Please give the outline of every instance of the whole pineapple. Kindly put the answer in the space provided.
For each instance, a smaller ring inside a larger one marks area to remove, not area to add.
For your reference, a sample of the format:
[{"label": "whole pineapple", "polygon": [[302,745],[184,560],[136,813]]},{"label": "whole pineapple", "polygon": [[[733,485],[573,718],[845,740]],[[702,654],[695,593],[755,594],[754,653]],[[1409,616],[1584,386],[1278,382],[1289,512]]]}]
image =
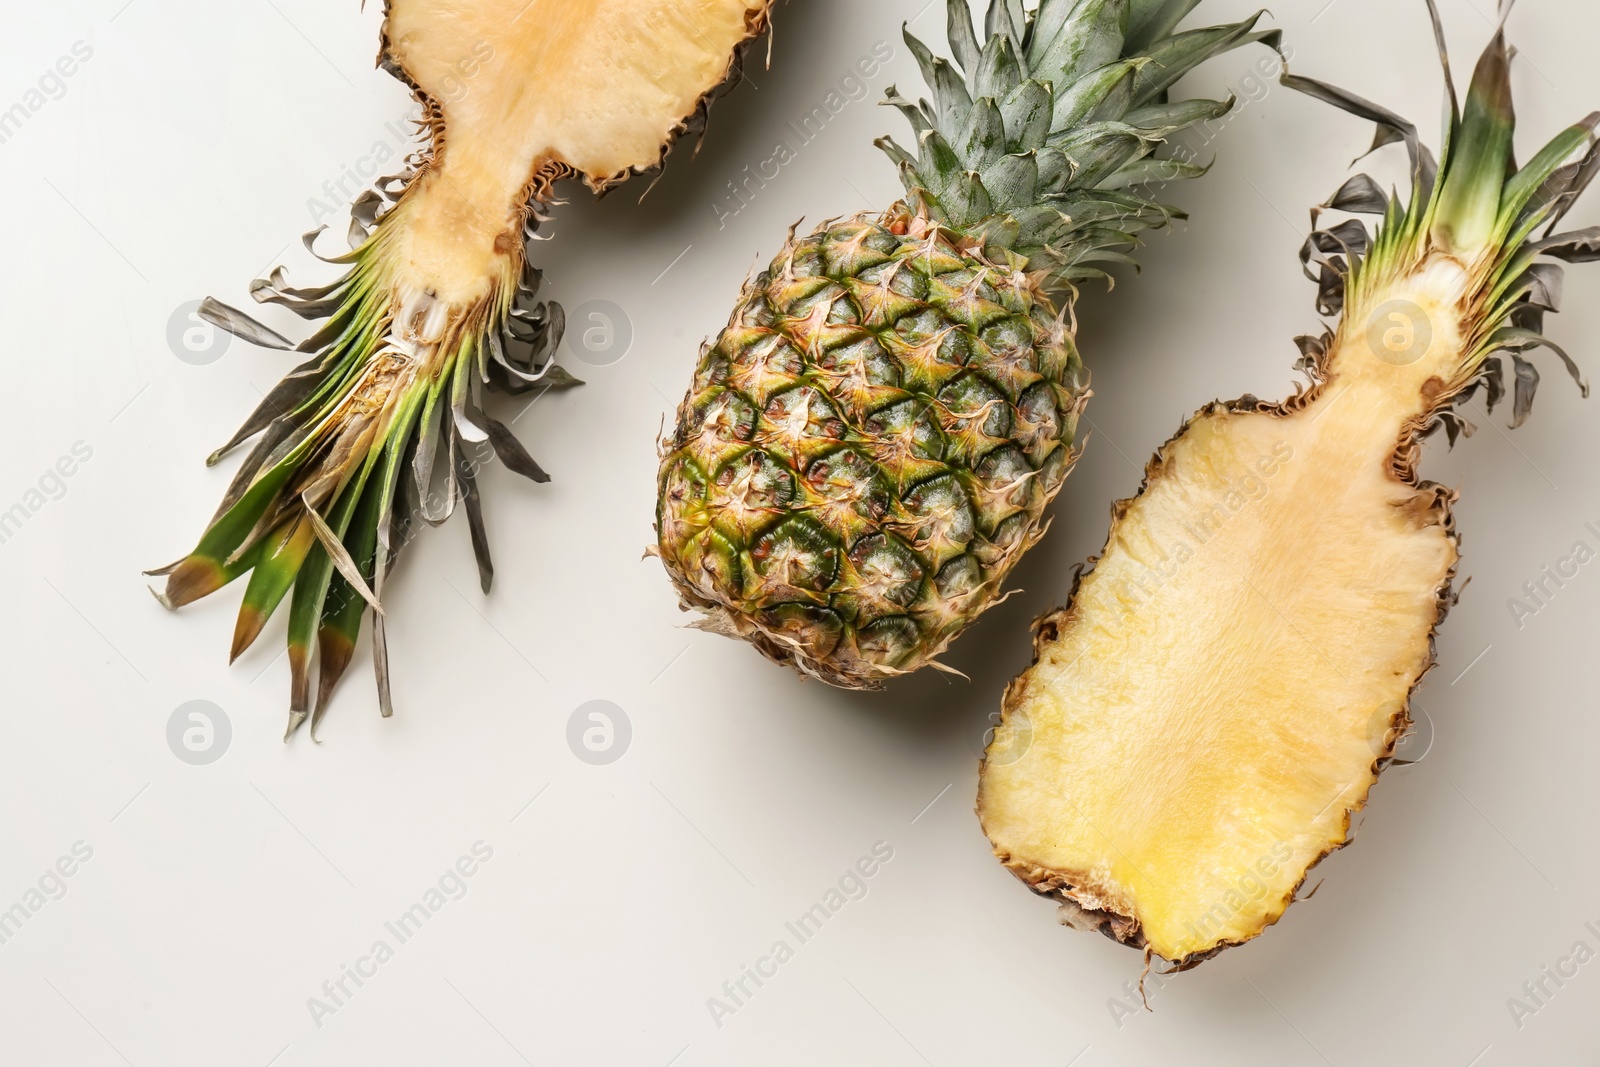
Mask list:
[{"label": "whole pineapple", "polygon": [[1010,569],[1045,530],[1044,512],[1075,461],[1077,421],[1091,393],[1070,317],[1075,285],[1129,259],[1140,231],[1162,227],[1179,214],[1134,189],[1203,173],[1202,166],[1158,154],[1171,134],[1228,112],[1233,101],[1169,101],[1168,89],[1209,57],[1254,41],[1278,46],[1277,31],[1256,32],[1257,20],[1180,33],[1174,29],[1200,0],[1044,0],[1030,13],[1019,0],[993,0],[980,47],[966,0],[949,0],[949,40],[961,73],[906,34],[935,100],[914,105],[889,89],[889,100],[913,125],[921,149],[915,157],[887,138],[877,142],[899,167],[908,197],[887,211],[829,223],[804,239],[791,238],[770,268],[747,285],[725,331],[705,349],[661,461],[657,526],[659,552],[687,607],[706,613],[705,628],[748,639],[770,658],[838,686],[867,689],[931,663],[999,594]]}]

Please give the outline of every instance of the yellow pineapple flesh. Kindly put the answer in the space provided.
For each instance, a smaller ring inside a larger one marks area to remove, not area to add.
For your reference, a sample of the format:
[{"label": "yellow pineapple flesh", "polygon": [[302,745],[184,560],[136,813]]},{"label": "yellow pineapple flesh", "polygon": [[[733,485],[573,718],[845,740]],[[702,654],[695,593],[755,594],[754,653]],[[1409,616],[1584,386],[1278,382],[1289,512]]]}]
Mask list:
[{"label": "yellow pineapple flesh", "polygon": [[231,646],[235,658],[251,647],[287,599],[291,734],[309,718],[313,736],[335,685],[349,666],[366,612],[373,610],[374,657],[381,713],[392,713],[382,596],[386,575],[416,526],[441,523],[463,504],[484,593],[489,592],[494,572],[477,476],[491,457],[538,483],[550,480],[509,429],[486,408],[487,391],[519,394],[581,384],[553,363],[565,321],[560,306],[537,300],[541,274],[527,259],[526,244],[554,201],[554,182],[575,177],[598,192],[659,166],[674,140],[703,130],[712,99],[739,76],[744,48],[768,26],[771,0],[387,0],[379,63],[415,91],[426,140],[401,174],[382,180],[352,204],[351,251],[330,261],[349,265],[342,278],[316,289],[289,289],[280,270],[252,285],[251,295],[325,324],[298,346],[243,313],[208,298],[200,316],[261,346],[315,354],[277,385],[211,463],[252,438],[259,438],[196,548],[167,569],[162,604],[176,609],[249,575]]},{"label": "yellow pineapple flesh", "polygon": [[1574,362],[1540,331],[1561,300],[1561,268],[1544,257],[1583,262],[1600,258],[1600,230],[1551,233],[1600,167],[1599,112],[1562,133],[1518,170],[1512,161],[1511,52],[1500,32],[1480,61],[1462,111],[1452,93],[1445,157],[1438,167],[1404,119],[1327,84],[1285,75],[1285,83],[1380,124],[1378,143],[1407,142],[1414,180],[1409,206],[1361,175],[1317,211],[1383,215],[1375,237],[1356,219],[1312,234],[1302,258],[1318,267],[1320,310],[1341,317],[1335,330],[1302,341],[1312,386],[1280,405],[1249,398],[1205,408],[1150,462],[1140,495],[1116,505],[1107,545],[1064,608],[1035,624],[1035,664],[1011,684],[982,772],[977,809],[999,859],[1034,889],[1061,902],[1064,923],[1100,932],[1185,967],[1256,936],[1282,916],[1313,865],[1347,842],[1350,823],[1409,725],[1409,699],[1434,662],[1433,632],[1450,606],[1458,549],[1451,513],[1454,492],[1417,478],[1423,436],[1442,427],[1454,441],[1464,425],[1455,408],[1482,388],[1492,409],[1514,370],[1514,426],[1527,416],[1539,375],[1523,353],[1550,348],[1588,394]]},{"label": "yellow pineapple flesh", "polygon": [[[1010,691],[996,749],[1023,754],[986,767],[979,813],[1004,861],[1032,884],[1071,883],[1082,903],[1137,920],[1147,944],[1164,959],[1179,960],[1251,936],[1282,914],[1309,866],[1346,840],[1350,812],[1359,809],[1406,722],[1407,697],[1433,661],[1430,641],[1457,557],[1445,492],[1415,482],[1391,461],[1408,427],[1420,424],[1459,344],[1436,336],[1437,357],[1399,366],[1377,356],[1359,332],[1338,350],[1323,386],[1285,411],[1219,405],[1202,412],[1150,465],[1145,492],[1118,512],[1104,555],[1083,579],[1069,611],[1042,622],[1038,662]],[[1392,297],[1429,309],[1436,323],[1454,319],[1463,271],[1445,262],[1395,286]]]}]

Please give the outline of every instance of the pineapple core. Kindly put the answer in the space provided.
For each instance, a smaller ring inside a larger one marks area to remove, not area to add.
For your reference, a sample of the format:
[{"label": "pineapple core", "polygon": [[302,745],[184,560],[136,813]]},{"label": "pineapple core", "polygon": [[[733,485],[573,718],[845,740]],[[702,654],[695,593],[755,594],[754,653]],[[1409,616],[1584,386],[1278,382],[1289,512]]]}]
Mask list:
[{"label": "pineapple core", "polygon": [[403,281],[447,304],[466,305],[485,298],[504,272],[510,249],[520,247],[522,213],[530,192],[553,176],[575,172],[597,189],[659,163],[666,145],[706,95],[728,76],[733,53],[768,6],[761,0],[389,0],[388,44],[392,58],[441,111],[444,134],[437,161],[409,196],[399,256]]},{"label": "pineapple core", "polygon": [[1406,484],[1402,448],[1447,383],[1459,380],[1465,270],[1439,256],[1409,276],[1362,297],[1365,312],[1348,316],[1321,389],[1284,411],[1208,408],[1152,462],[1144,495],[1120,507],[1103,557],[1083,581],[1072,606],[1041,624],[1036,665],[1014,683],[982,776],[978,810],[998,855],[1034,888],[1070,899],[1075,926],[1085,913],[1120,939],[1140,941],[1166,960],[1183,961],[1254,937],[1283,913],[1310,866],[1345,841],[1351,812],[1362,808],[1381,761],[1404,730],[1409,693],[1432,663],[1431,636],[1458,554],[1437,489]]}]

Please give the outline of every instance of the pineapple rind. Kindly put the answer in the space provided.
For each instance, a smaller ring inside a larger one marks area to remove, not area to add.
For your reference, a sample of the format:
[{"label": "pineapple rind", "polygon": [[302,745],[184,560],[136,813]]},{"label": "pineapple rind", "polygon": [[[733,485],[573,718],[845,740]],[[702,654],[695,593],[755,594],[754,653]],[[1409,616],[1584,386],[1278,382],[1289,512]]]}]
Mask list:
[{"label": "pineapple rind", "polygon": [[1057,309],[1017,261],[995,263],[922,218],[902,213],[835,221],[811,237],[794,241],[749,287],[721,337],[705,349],[672,438],[663,445],[658,523],[659,551],[687,606],[708,615],[707,629],[752,640],[769,657],[836,685],[866,689],[931,662],[966,624],[998,596],[1004,576],[1039,533],[1044,511],[1076,458],[1072,445],[1088,379]]},{"label": "pineapple rind", "polygon": [[[1233,101],[1168,102],[1169,85],[1206,58],[1255,41],[1277,45],[1277,31],[1256,32],[1257,16],[1232,25],[1176,34],[1174,23],[1192,4],[1153,6],[1145,0],[1044,0],[1031,13],[1017,0],[995,0],[980,48],[966,0],[948,0],[949,36],[961,72],[906,34],[935,99],[916,103],[888,94],[919,136],[915,156],[886,138],[878,143],[899,167],[908,197],[885,213],[825,224],[806,239],[791,239],[768,272],[747,285],[726,331],[705,350],[673,433],[663,444],[657,524],[658,549],[687,609],[703,613],[705,629],[748,639],[770,658],[841,687],[869,689],[937,661],[950,642],[1001,595],[1007,574],[1045,530],[1044,511],[1076,459],[1075,432],[1089,392],[1070,317],[1075,285],[1128,261],[1140,235],[1180,214],[1132,188],[1197,175],[1205,169],[1157,155],[1172,133],[1228,111]],[[807,389],[805,402],[770,407],[776,392]],[[782,309],[781,322],[759,320],[762,309]],[[842,464],[829,455],[843,448],[854,457]]]}]

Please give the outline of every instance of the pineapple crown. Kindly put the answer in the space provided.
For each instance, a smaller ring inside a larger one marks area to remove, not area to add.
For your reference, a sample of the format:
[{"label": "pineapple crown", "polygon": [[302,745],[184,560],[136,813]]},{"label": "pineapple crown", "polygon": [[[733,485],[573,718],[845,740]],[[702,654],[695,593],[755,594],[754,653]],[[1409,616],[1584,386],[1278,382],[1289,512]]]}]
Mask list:
[{"label": "pineapple crown", "polygon": [[906,31],[905,38],[935,99],[912,104],[890,86],[885,104],[900,109],[917,133],[918,151],[914,156],[887,136],[876,142],[898,165],[911,206],[949,228],[969,233],[991,248],[1020,255],[1049,288],[1069,288],[1081,280],[1110,277],[1105,268],[1131,259],[1141,231],[1164,226],[1182,213],[1138,191],[1202,174],[1206,167],[1160,154],[1170,135],[1229,112],[1235,100],[1170,100],[1169,90],[1181,77],[1207,59],[1255,41],[1279,47],[1281,31],[1255,31],[1262,13],[1234,24],[1176,33],[1176,27],[1201,0],[1041,0],[1034,11],[1026,11],[1022,0],[991,0],[980,45],[966,0],[947,0],[952,65]]},{"label": "pineapple crown", "polygon": [[[1586,397],[1590,388],[1572,357],[1543,333],[1545,316],[1560,310],[1563,282],[1562,263],[1600,262],[1600,226],[1558,233],[1564,217],[1600,171],[1600,112],[1594,112],[1556,136],[1522,166],[1516,164],[1513,144],[1516,122],[1509,71],[1514,54],[1503,29],[1515,0],[1500,0],[1501,24],[1477,64],[1464,101],[1458,97],[1435,0],[1426,0],[1444,73],[1447,103],[1442,151],[1438,159],[1421,140],[1416,126],[1394,112],[1328,83],[1283,73],[1282,84],[1378,124],[1371,150],[1403,141],[1409,153],[1411,188],[1405,201],[1397,190],[1387,193],[1366,173],[1350,178],[1328,202],[1312,210],[1313,232],[1300,252],[1308,276],[1318,283],[1317,307],[1322,314],[1359,318],[1383,283],[1440,254],[1453,258],[1471,274],[1469,333],[1463,355],[1461,377],[1446,390],[1431,428],[1444,427],[1451,444],[1474,429],[1453,410],[1483,389],[1489,412],[1506,396],[1506,378],[1512,378],[1513,428],[1522,425],[1530,412],[1541,375],[1524,354],[1539,348],[1553,352]],[[1334,342],[1332,332],[1299,338],[1305,367],[1318,366]],[[1324,229],[1318,220],[1327,212],[1382,216],[1375,233],[1356,217]]]}]

